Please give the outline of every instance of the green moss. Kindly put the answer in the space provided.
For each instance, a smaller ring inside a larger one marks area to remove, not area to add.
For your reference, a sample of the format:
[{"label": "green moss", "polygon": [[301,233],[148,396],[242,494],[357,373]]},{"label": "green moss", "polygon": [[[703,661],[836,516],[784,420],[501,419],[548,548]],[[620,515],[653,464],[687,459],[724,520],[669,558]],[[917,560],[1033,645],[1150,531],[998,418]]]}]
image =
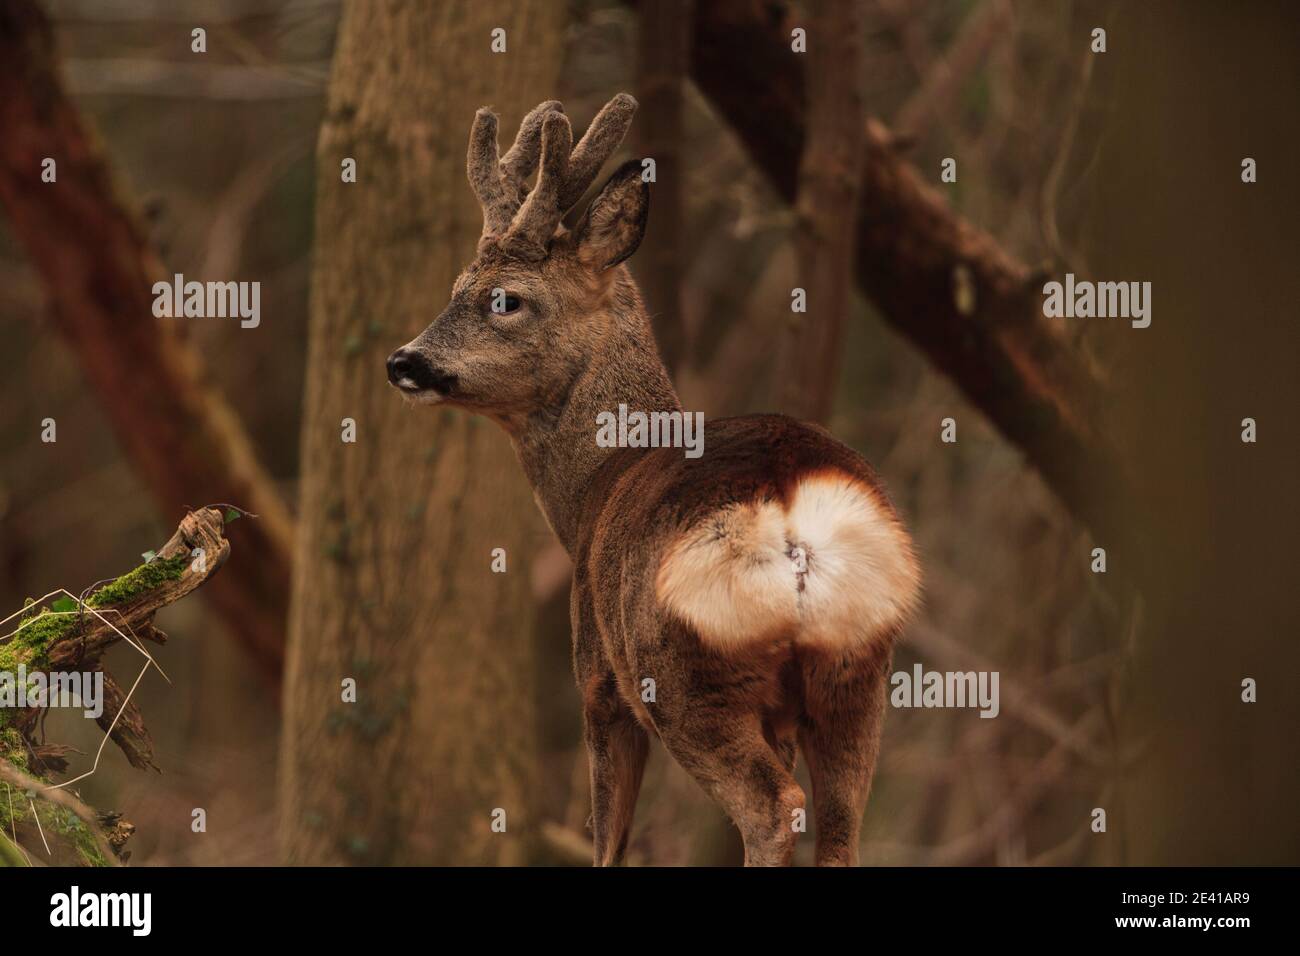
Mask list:
[{"label": "green moss", "polygon": [[30,802],[25,795],[14,792],[11,811],[9,799],[0,800],[0,825],[6,834],[13,833],[18,825],[32,820],[34,803],[39,819],[40,827],[52,845],[56,842],[72,847],[84,866],[103,867],[108,865],[89,827],[71,811],[39,799]]},{"label": "green moss", "polygon": [[[73,629],[79,619],[76,613],[55,613],[41,606],[34,614],[28,614],[21,620],[14,637],[9,643],[0,646],[0,669],[14,669],[21,663],[27,664],[30,669],[41,664],[46,648]],[[188,556],[183,554],[169,559],[156,559],[140,566],[112,581],[86,599],[87,607],[98,608],[126,603],[166,583],[181,578],[188,564]]]},{"label": "green moss", "polygon": [[24,772],[29,770],[29,756],[27,748],[19,731],[15,728],[7,727],[0,730],[0,757]]},{"label": "green moss", "polygon": [[62,825],[57,831],[75,846],[80,857],[87,866],[98,867],[108,866],[108,862],[104,857],[88,826],[76,815],[62,808],[54,808],[56,817],[62,817]]},{"label": "green moss", "polygon": [[[55,612],[44,606],[37,606],[30,597],[24,605],[24,612],[12,638],[0,645],[0,671],[15,673],[20,665],[26,665],[28,671],[41,669],[46,665],[48,648],[77,626],[79,614],[70,612]],[[169,559],[157,559],[137,567],[104,586],[85,601],[88,607],[99,608],[126,603],[170,581],[178,580],[183,574],[190,560],[185,553]],[[10,715],[0,710],[0,728],[8,724]]]},{"label": "green moss", "polygon": [[76,616],[72,614],[56,613],[43,609],[40,614],[24,620],[11,641],[0,647],[0,670],[14,671],[19,664],[27,664],[29,671],[43,665],[46,650],[50,644],[63,636],[75,626]]},{"label": "green moss", "polygon": [[[40,826],[51,843],[57,841],[73,848],[84,865],[99,867],[108,865],[90,829],[75,813],[41,799],[29,800],[27,796],[10,786],[5,799],[0,800],[0,827],[7,833],[13,833],[17,825],[32,819],[34,805],[39,816]],[[49,783],[49,779],[31,772],[28,749],[18,730],[12,727],[0,729],[0,757],[41,783]]]},{"label": "green moss", "polygon": [[[107,862],[90,829],[77,815],[66,809],[40,799],[32,800],[10,785],[4,799],[0,799],[0,827],[7,833],[13,833],[17,825],[32,818],[34,805],[39,816],[40,827],[53,844],[55,840],[73,848],[84,866],[106,867]],[[42,783],[50,782],[44,777],[31,773],[28,749],[18,730],[12,727],[0,729],[0,757]]]},{"label": "green moss", "polygon": [[169,559],[158,558],[149,563],[141,565],[95,592],[86,602],[89,606],[97,608],[126,602],[142,594],[153,590],[165,583],[177,580],[182,576],[189,562],[188,555],[182,554]]}]

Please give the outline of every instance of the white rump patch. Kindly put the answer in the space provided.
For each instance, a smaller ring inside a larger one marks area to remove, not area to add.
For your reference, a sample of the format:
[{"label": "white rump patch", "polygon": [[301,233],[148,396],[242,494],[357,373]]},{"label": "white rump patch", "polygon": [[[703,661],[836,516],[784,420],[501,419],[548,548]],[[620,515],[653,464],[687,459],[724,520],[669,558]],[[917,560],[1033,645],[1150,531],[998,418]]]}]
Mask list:
[{"label": "white rump patch", "polygon": [[845,645],[876,640],[902,623],[919,599],[920,576],[907,531],[874,491],[845,473],[821,472],[798,482],[788,508],[772,501],[737,504],[719,510],[677,538],[669,547],[657,576],[657,595],[667,608],[690,624],[704,641],[724,649],[787,636],[802,644]]}]

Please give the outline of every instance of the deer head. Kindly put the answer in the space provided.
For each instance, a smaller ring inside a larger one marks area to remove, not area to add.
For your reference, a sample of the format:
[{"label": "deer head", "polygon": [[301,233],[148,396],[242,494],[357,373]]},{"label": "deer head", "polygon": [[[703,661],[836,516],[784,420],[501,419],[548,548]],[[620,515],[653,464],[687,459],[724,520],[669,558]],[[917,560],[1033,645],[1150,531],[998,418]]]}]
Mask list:
[{"label": "deer head", "polygon": [[[527,115],[510,150],[498,155],[497,117],[487,109],[478,110],[471,132],[467,160],[468,179],[483,210],[483,229],[475,258],[456,279],[448,305],[421,334],[387,358],[388,381],[408,399],[421,403],[450,403],[483,412],[509,425],[563,398],[568,386],[608,335],[618,332],[612,319],[613,299],[628,295],[630,280],[619,267],[639,246],[646,224],[649,197],[638,160],[628,161],[611,176],[575,228],[566,231],[561,218],[579,200],[628,131],[637,101],[622,93],[605,105],[575,147],[569,120],[558,101],[544,102]],[[531,188],[525,182],[536,169],[538,178]]]}]

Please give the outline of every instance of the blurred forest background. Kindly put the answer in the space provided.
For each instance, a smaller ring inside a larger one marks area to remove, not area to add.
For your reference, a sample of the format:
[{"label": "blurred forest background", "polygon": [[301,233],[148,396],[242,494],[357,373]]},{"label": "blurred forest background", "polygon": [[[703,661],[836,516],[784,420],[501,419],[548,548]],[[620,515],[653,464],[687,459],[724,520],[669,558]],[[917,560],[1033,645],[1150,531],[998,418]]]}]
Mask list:
[{"label": "blurred forest background", "polygon": [[[891,709],[864,833],[864,864],[1296,863],[1296,745],[1295,476],[1294,199],[1283,183],[1295,154],[1295,27],[1285,4],[1148,3],[886,0],[840,3],[573,0],[356,2],[328,0],[47,0],[69,104],[99,136],[115,192],[65,205],[61,225],[38,230],[42,187],[14,130],[31,75],[0,66],[5,214],[0,224],[0,608],[122,572],[168,537],[185,507],[229,500],[264,516],[231,525],[232,559],[207,589],[159,617],[172,639],[136,697],[155,738],[162,776],[134,771],[114,749],[79,791],[91,806],[120,808],[139,829],[129,845],[135,864],[403,863],[420,864],[578,863],[586,855],[587,766],[569,663],[567,559],[547,532],[503,434],[460,413],[406,409],[385,385],[383,359],[438,314],[480,224],[462,167],[473,109],[493,104],[507,144],[526,108],[558,97],[579,131],[615,91],[632,91],[642,104],[622,155],[657,157],[648,240],[630,262],[651,306],[685,406],[712,417],[790,408],[789,301],[819,240],[846,305],[820,369],[792,373],[826,390],[829,428],[872,460],[914,530],[926,573],[926,607],[897,652],[894,669],[1000,670],[1002,712]],[[654,750],[628,850],[633,864],[714,865],[740,861],[739,837],[685,773]],[[1038,288],[1071,270],[1082,278],[1154,282],[1152,329],[1117,320],[1043,321]],[[195,280],[260,280],[262,323],[152,320],[148,284],[175,271]],[[800,140],[866,170],[846,206],[858,251],[807,228],[819,197],[796,172]],[[838,113],[816,108],[828,74],[790,54],[790,29],[831,25],[847,14],[857,42]],[[97,257],[147,277],[130,308],[89,278]],[[83,721],[55,711],[44,734],[93,754],[99,735]],[[112,359],[126,326],[169,343],[164,353]],[[1261,421],[1259,446],[1238,440],[1245,415]],[[339,704],[338,681],[358,679],[359,704]],[[1261,680],[1260,704],[1239,703],[1245,676]],[[1259,159],[1260,183],[1240,182],[1243,156]],[[357,445],[338,442],[342,417],[357,419]],[[1107,574],[1090,573],[1092,547],[1108,548]],[[1109,833],[1090,832],[1092,807],[1108,809]],[[494,547],[508,551],[508,574],[488,572]],[[956,419],[958,443],[939,443],[940,420]],[[358,159],[358,183],[339,182],[345,156]],[[489,52],[494,26],[507,29],[508,53]],[[27,0],[1,0],[8,31]],[[191,28],[207,29],[207,53],[191,53]],[[85,170],[71,160],[59,173],[72,190]],[[495,807],[508,810],[508,833],[489,832]],[[207,833],[190,832],[193,807],[207,809]],[[57,420],[57,444],[38,440],[45,417]],[[1107,53],[1090,52],[1095,27],[1107,29]],[[939,181],[944,158],[957,159],[956,183]]]}]

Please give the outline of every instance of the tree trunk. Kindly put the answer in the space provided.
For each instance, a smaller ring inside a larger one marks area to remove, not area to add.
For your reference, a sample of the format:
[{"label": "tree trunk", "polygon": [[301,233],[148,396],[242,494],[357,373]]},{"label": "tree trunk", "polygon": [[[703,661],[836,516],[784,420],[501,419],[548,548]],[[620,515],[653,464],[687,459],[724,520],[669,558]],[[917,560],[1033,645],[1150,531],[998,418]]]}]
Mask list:
[{"label": "tree trunk", "polygon": [[634,130],[639,155],[655,159],[656,173],[653,200],[654,209],[636,259],[636,272],[653,321],[656,338],[663,361],[670,373],[675,373],[686,356],[688,345],[681,292],[683,269],[681,250],[685,239],[686,170],[681,158],[685,138],[684,114],[693,0],[645,0],[638,4],[639,16],[636,87],[640,108]]},{"label": "tree trunk", "polygon": [[[545,533],[508,441],[496,427],[460,412],[407,407],[385,382],[384,359],[436,317],[460,269],[472,258],[482,219],[464,175],[466,140],[476,108],[490,104],[502,114],[505,144],[525,111],[554,93],[561,54],[563,6],[546,1],[464,2],[348,5],[340,25],[327,111],[318,146],[319,181],[302,459],[304,476],[291,608],[280,785],[280,830],[285,861],[298,864],[499,864],[525,861],[539,820],[532,815],[534,761],[529,550]],[[491,53],[491,30],[504,28],[508,52]],[[507,572],[491,573],[492,549],[506,549]],[[340,163],[355,158],[357,183],[341,182]],[[356,443],[340,440],[345,417],[356,421]],[[344,679],[356,680],[356,703],[341,700]],[[494,811],[505,811],[506,833],[493,832]]]},{"label": "tree trunk", "polygon": [[807,86],[808,131],[799,171],[796,247],[806,312],[792,311],[783,341],[776,394],[781,396],[781,410],[802,419],[826,423],[832,410],[838,378],[843,330],[851,301],[857,194],[865,141],[861,92],[860,27],[855,0],[825,0],[810,14]]},{"label": "tree trunk", "polygon": [[[1121,740],[1143,742],[1138,756],[1114,769],[1115,796],[1108,804],[1110,858],[1132,866],[1294,866],[1300,837],[1295,791],[1300,758],[1300,607],[1295,598],[1296,539],[1300,510],[1293,484],[1300,467],[1300,382],[1296,375],[1295,222],[1300,203],[1288,161],[1300,148],[1300,128],[1291,120],[1300,108],[1300,89],[1294,81],[1297,40],[1292,6],[1260,4],[1245,18],[1232,6],[1162,2],[1116,6],[1110,51],[1099,58],[1094,114],[1106,117],[1096,139],[1123,149],[1080,144],[1077,166],[1087,168],[1078,194],[1084,214],[1074,240],[1099,278],[1139,278],[1153,284],[1152,324],[1144,331],[1116,330],[1107,345],[1114,368],[1131,370],[1110,424],[1132,447],[1144,510],[1133,515],[1154,572],[1144,584],[1131,661],[1124,667],[1116,732]],[[1138,555],[1108,549],[1111,581]],[[1258,159],[1258,182],[1242,182],[1245,157]],[[1259,424],[1255,443],[1241,440],[1245,416]],[[1244,701],[1246,679],[1257,682],[1257,701]],[[1142,38],[1137,44],[1114,42],[1117,37]]]}]

